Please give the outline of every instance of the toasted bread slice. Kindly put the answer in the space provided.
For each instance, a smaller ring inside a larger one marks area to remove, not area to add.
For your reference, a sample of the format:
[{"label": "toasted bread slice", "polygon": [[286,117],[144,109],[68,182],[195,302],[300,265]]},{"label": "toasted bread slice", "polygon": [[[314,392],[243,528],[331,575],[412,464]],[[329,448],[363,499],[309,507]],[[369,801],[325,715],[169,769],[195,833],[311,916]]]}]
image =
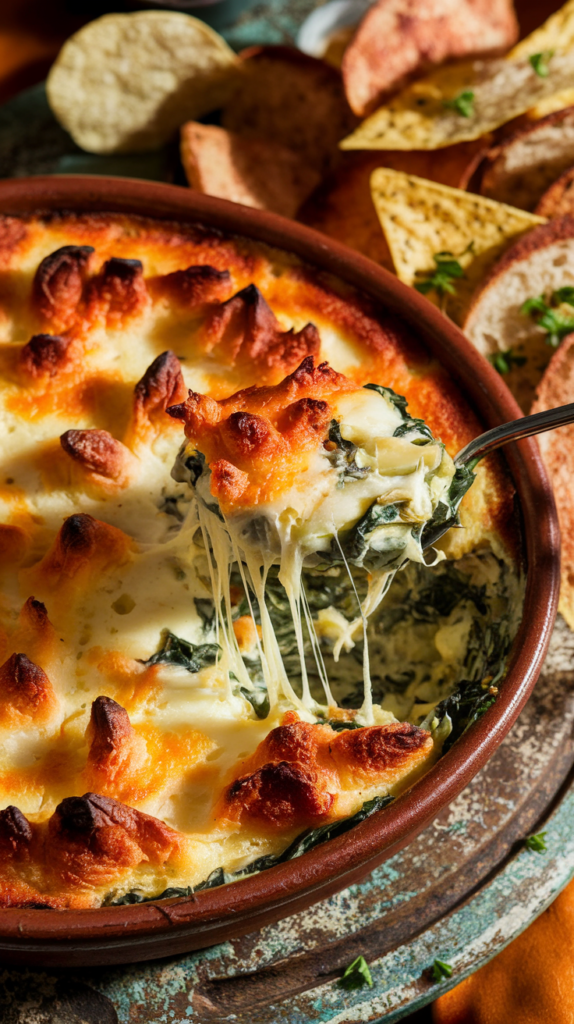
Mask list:
[{"label": "toasted bread slice", "polygon": [[459,188],[465,188],[474,171],[488,148],[489,142],[487,138],[435,151],[352,153],[344,154],[340,166],[317,187],[299,211],[298,219],[359,251],[394,272],[394,265],[372,199],[370,181],[371,172],[379,167],[388,167]]},{"label": "toasted bread slice", "polygon": [[263,140],[246,139],[217,126],[188,122],[181,128],[181,158],[189,184],[193,189],[251,207],[273,211],[292,218],[300,205],[318,183],[319,175],[301,159],[299,155],[286,147]]},{"label": "toasted bread slice", "polygon": [[511,0],[379,0],[367,12],[343,57],[342,70],[346,94],[350,105],[356,114],[363,117],[373,112],[382,102],[412,79],[450,58],[503,53],[517,40],[518,26]]},{"label": "toasted bread slice", "polygon": [[[553,484],[561,530],[562,544],[562,561],[560,602],[559,609],[570,627],[574,630],[574,424],[541,434],[538,439],[541,451]],[[537,389],[536,398],[531,411],[534,413],[572,402],[574,395],[574,333],[565,338],[557,352],[553,356]]]},{"label": "toasted bread slice", "polygon": [[536,213],[551,220],[567,215],[574,216],[574,165],[566,170],[554,181],[543,195],[537,205]]},{"label": "toasted bread slice", "polygon": [[346,101],[340,72],[334,67],[293,48],[281,46],[252,47],[242,53],[242,70],[241,83],[223,110],[222,127],[252,139],[261,139],[286,146],[297,152],[309,166],[323,174],[332,169],[338,158],[338,143],[357,123]]},{"label": "toasted bread slice", "polygon": [[570,106],[516,131],[491,151],[481,185],[481,194],[526,210],[534,210],[542,196],[559,174],[574,163],[574,106]]},{"label": "toasted bread slice", "polygon": [[527,360],[522,366],[516,366],[504,377],[525,412],[530,407],[536,386],[552,355],[552,348],[547,342],[548,332],[536,322],[534,317],[522,311],[524,303],[529,299],[542,296],[548,301],[557,289],[574,284],[574,218],[566,216],[535,228],[512,245],[496,264],[475,293],[462,329],[478,350],[488,357],[512,349],[515,354]]}]

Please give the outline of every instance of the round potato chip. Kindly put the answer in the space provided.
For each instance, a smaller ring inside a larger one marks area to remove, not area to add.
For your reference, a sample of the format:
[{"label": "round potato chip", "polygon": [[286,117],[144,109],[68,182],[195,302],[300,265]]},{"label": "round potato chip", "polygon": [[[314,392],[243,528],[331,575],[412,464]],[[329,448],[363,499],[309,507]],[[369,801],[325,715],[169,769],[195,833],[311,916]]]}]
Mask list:
[{"label": "round potato chip", "polygon": [[206,24],[186,14],[164,11],[142,11],[129,14],[110,14],[87,24],[65,43],[48,76],[47,91],[49,102],[57,119],[83,149],[96,153],[136,152],[155,149],[165,143],[183,122],[200,117],[227,102],[237,83],[239,61],[224,40]]}]

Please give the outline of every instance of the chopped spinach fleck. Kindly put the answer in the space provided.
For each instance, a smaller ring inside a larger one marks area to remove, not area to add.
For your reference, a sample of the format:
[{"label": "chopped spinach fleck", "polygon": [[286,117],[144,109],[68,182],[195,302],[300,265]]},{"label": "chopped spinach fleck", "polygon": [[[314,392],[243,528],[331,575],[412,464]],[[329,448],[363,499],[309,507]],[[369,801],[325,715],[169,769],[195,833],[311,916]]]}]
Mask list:
[{"label": "chopped spinach fleck", "polygon": [[370,970],[364,956],[360,955],[346,968],[339,982],[340,986],[348,990],[352,990],[362,987],[366,984],[370,987],[374,987]]},{"label": "chopped spinach fleck", "polygon": [[162,632],[162,648],[142,663],[149,666],[162,663],[176,665],[184,668],[191,673],[197,673],[205,666],[215,664],[218,660],[221,649],[218,644],[210,643],[196,645],[176,636],[167,629]]},{"label": "chopped spinach fleck", "polygon": [[245,687],[239,687],[239,693],[251,704],[256,715],[260,719],[265,719],[269,715],[270,705],[269,696],[267,690],[261,689],[256,689],[250,690]]},{"label": "chopped spinach fleck", "polygon": [[400,413],[404,422],[395,429],[393,436],[398,437],[406,437],[410,434],[416,433],[418,437],[413,443],[423,443],[427,440],[431,441],[434,440],[433,434],[425,422],[421,419],[411,417],[408,412],[408,404],[406,398],[396,393],[392,388],[371,383],[364,385],[364,388],[376,391],[389,401]]},{"label": "chopped spinach fleck", "polygon": [[205,468],[206,464],[205,456],[201,452],[189,449],[188,442],[185,442],[179,452],[171,472],[172,478],[178,482],[187,483],[194,487]]},{"label": "chopped spinach fleck", "polygon": [[330,425],[328,436],[328,441],[336,446],[333,450],[327,453],[330,462],[339,472],[339,486],[344,486],[346,479],[364,479],[371,471],[370,467],[359,467],[356,462],[355,457],[359,447],[352,442],[341,437],[340,425],[337,420],[333,419]]}]

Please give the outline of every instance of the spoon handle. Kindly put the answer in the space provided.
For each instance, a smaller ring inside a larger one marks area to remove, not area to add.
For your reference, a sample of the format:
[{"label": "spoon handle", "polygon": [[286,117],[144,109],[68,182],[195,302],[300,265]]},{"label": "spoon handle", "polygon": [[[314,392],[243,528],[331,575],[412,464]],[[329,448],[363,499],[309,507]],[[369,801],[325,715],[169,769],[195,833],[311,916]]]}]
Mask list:
[{"label": "spoon handle", "polygon": [[506,443],[557,428],[574,422],[574,402],[569,404],[527,416],[493,428],[481,434],[462,449],[455,457],[454,461],[456,466],[462,466],[470,462],[477,461]]}]

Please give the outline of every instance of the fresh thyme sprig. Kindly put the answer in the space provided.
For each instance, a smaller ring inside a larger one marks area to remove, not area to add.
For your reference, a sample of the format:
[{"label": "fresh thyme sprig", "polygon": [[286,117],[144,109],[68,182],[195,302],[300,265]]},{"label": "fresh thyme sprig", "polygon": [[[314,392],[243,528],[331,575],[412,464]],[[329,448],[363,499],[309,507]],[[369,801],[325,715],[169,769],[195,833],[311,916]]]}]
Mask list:
[{"label": "fresh thyme sprig", "polygon": [[521,313],[531,316],[540,328],[546,331],[546,343],[552,347],[557,348],[565,336],[574,331],[574,307],[571,314],[556,307],[563,303],[574,306],[574,289],[570,286],[565,286],[553,292],[549,305],[543,295],[533,297],[525,301],[521,308]]},{"label": "fresh thyme sprig", "polygon": [[517,354],[512,347],[489,355],[489,360],[496,370],[502,375],[509,373],[514,367],[522,367],[527,361],[527,357]]},{"label": "fresh thyme sprig", "polygon": [[340,986],[346,989],[350,990],[362,987],[366,984],[370,987],[373,987],[373,981],[369,967],[364,957],[360,955],[347,967],[339,982]]},{"label": "fresh thyme sprig", "polygon": [[456,295],[456,289],[453,283],[456,279],[464,277],[464,271],[458,259],[449,251],[435,253],[433,257],[436,267],[435,271],[424,280],[419,281],[414,284],[415,289],[424,295],[434,290],[442,299],[445,294]]},{"label": "fresh thyme sprig", "polygon": [[474,103],[475,95],[473,91],[469,90],[464,90],[459,95],[452,99],[443,101],[443,106],[448,109],[452,109],[458,113],[461,117],[469,118],[474,115]]}]

